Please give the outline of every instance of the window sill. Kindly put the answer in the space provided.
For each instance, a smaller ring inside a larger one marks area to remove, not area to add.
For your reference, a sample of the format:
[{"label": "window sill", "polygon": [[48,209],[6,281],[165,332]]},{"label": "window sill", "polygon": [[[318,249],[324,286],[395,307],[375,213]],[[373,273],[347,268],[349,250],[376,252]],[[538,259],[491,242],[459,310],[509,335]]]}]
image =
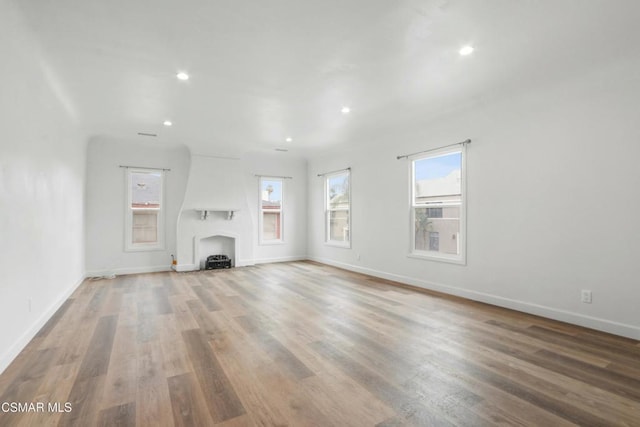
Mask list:
[{"label": "window sill", "polygon": [[425,253],[417,253],[413,252],[415,253],[410,253],[406,256],[409,258],[419,259],[432,261],[448,263],[466,266],[466,259],[463,257],[449,257],[443,256],[429,255]]}]

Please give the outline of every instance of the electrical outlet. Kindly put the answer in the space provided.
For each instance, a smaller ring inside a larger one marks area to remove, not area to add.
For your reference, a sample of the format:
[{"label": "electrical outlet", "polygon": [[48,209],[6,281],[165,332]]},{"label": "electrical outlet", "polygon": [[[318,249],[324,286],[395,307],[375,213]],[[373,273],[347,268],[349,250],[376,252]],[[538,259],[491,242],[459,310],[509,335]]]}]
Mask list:
[{"label": "electrical outlet", "polygon": [[584,303],[588,303],[588,304],[592,303],[592,292],[589,290],[582,290],[581,293],[581,301]]},{"label": "electrical outlet", "polygon": [[361,256],[358,252],[357,256],[357,260],[361,260]]}]

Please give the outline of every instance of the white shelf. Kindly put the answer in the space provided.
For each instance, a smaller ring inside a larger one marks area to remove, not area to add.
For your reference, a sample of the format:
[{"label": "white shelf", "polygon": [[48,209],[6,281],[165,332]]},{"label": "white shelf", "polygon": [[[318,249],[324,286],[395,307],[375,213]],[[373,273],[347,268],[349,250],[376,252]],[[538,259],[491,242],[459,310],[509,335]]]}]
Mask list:
[{"label": "white shelf", "polygon": [[199,212],[201,220],[206,220],[209,215],[209,213],[214,212],[227,212],[227,220],[232,220],[236,212],[240,210],[235,208],[194,208],[195,211]]}]

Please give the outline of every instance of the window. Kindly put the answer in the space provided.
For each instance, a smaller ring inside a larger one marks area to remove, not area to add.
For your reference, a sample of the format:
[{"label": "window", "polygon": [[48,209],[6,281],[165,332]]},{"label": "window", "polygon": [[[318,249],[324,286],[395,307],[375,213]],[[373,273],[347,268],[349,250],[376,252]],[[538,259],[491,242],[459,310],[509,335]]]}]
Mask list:
[{"label": "window", "polygon": [[272,178],[260,178],[260,215],[259,219],[260,239],[260,244],[283,243],[282,227],[283,205],[283,180]]},{"label": "window", "polygon": [[350,171],[346,171],[325,176],[325,224],[326,230],[325,235],[325,239],[328,244],[347,247],[350,247]]},{"label": "window", "polygon": [[163,249],[163,171],[159,170],[137,169],[127,169],[127,205],[125,222],[126,226],[125,239],[125,249],[129,251]]},{"label": "window", "polygon": [[461,263],[465,263],[464,192],[464,147],[447,150],[443,150],[413,159],[412,164],[412,206],[411,213],[412,219],[411,254],[415,256]]}]

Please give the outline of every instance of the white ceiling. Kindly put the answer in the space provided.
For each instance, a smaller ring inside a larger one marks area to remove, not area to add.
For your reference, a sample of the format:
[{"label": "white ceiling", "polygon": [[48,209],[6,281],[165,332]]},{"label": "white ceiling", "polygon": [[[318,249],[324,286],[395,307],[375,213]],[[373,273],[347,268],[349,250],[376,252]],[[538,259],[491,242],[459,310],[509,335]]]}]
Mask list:
[{"label": "white ceiling", "polygon": [[[416,124],[470,104],[573,75],[628,55],[640,55],[638,23],[640,2],[632,0],[472,0],[468,1],[366,0],[184,0],[15,0],[42,45],[43,61],[54,76],[58,94],[78,118],[89,136],[105,135],[119,139],[136,140],[138,132],[158,133],[158,144],[187,144],[195,153],[227,155],[244,151],[284,147],[293,152],[310,153],[320,149],[364,142],[373,135]],[[477,49],[471,56],[461,57],[457,52],[464,44],[471,44]],[[188,82],[179,82],[174,75],[183,69],[192,76]],[[351,115],[340,114],[343,104],[352,107]],[[175,124],[169,129],[161,124],[167,119]]]}]

